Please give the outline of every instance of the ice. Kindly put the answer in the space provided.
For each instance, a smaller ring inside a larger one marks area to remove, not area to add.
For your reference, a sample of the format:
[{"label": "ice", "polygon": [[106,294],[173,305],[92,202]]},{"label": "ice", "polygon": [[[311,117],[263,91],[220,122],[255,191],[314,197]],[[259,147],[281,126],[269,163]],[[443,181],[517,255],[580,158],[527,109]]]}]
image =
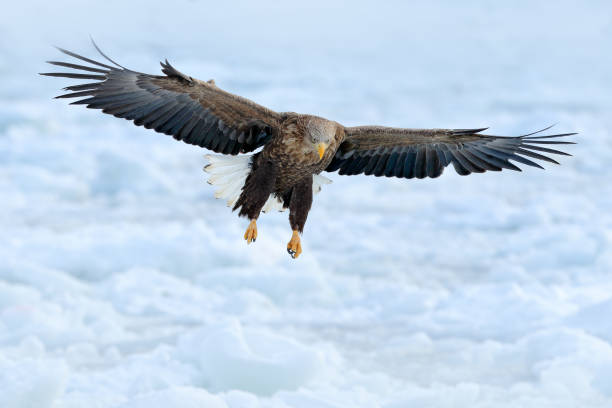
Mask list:
[{"label": "ice", "polygon": [[64,393],[69,373],[66,363],[59,359],[48,358],[41,351],[42,345],[35,340],[23,340],[29,343],[33,342],[37,344],[23,344],[14,357],[9,354],[0,356],[0,406],[10,408],[52,408],[56,400]]},{"label": "ice", "polygon": [[[107,2],[84,5],[76,0],[4,4],[0,21],[0,380],[0,408],[259,407],[263,408],[414,407],[612,407],[612,185],[610,181],[612,110],[612,34],[610,2],[449,2],[270,2]],[[43,61],[62,58],[53,44],[93,57],[89,34],[117,61],[134,70],[159,74],[158,61],[168,58],[177,69],[277,110],[317,114],[347,125],[374,124],[411,127],[491,127],[490,134],[515,135],[556,123],[554,130],[580,132],[559,166],[461,177],[449,169],[435,181],[325,175],[334,181],[317,195],[305,229],[302,257],[292,261],[284,249],[291,235],[286,213],[271,212],[259,218],[257,242],[247,247],[241,237],[247,224],[216,198],[203,170],[209,152],[52,97],[73,82],[35,75],[50,69]]]},{"label": "ice", "polygon": [[196,361],[201,371],[202,380],[207,388],[216,391],[222,391],[236,389],[248,391],[255,394],[267,395],[283,389],[295,390],[306,384],[322,370],[323,358],[316,349],[297,343],[292,339],[279,336],[269,332],[242,327],[238,321],[233,321],[223,327],[204,328],[182,336],[178,339],[177,352],[183,361]]},{"label": "ice", "polygon": [[162,391],[154,392],[139,396],[132,399],[121,405],[122,408],[148,408],[154,406],[197,408],[205,407],[216,408],[228,408],[228,405],[222,398],[215,396],[200,388],[190,387],[173,387]]}]

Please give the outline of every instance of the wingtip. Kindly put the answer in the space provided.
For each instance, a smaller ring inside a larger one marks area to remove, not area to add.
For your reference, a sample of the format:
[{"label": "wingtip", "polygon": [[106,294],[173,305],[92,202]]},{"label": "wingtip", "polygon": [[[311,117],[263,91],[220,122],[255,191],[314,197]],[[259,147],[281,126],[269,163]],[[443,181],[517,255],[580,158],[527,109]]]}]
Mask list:
[{"label": "wingtip", "polygon": [[[526,137],[535,135],[546,131],[550,129],[556,125],[556,123],[554,123],[542,129],[520,136],[521,137]],[[537,136],[534,136],[534,138],[537,138]]]},{"label": "wingtip", "polygon": [[90,39],[95,49],[97,50],[100,55],[113,64],[122,69],[126,70],[128,69],[119,64],[106,55],[100,48],[96,43],[91,35],[90,34]]},{"label": "wingtip", "polygon": [[98,47],[92,35],[93,34],[89,34],[89,37],[91,42],[94,46],[94,47],[98,48]]}]

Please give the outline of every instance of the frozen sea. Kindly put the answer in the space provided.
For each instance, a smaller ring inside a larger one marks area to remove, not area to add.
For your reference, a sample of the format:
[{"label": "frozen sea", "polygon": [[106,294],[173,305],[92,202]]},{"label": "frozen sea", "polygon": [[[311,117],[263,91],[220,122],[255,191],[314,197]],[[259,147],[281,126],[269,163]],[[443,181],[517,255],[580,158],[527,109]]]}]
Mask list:
[{"label": "frozen sea", "polygon": [[[294,407],[298,408],[379,407],[612,407],[612,4],[607,1],[574,1],[296,2],[176,2],[21,1],[3,4],[0,26],[0,408]],[[53,44],[93,57],[89,34],[118,62],[137,71],[159,73],[158,61],[167,58],[180,70],[277,110],[318,114],[348,125],[375,124],[392,126],[461,128],[491,126],[490,134],[517,135],[557,122],[555,130],[581,132],[559,166],[460,177],[450,168],[438,179],[412,180],[338,176],[317,195],[303,237],[304,254],[294,261],[284,251],[291,234],[286,212],[262,215],[257,243],[247,246],[241,237],[247,224],[215,198],[202,170],[205,151],[109,116],[51,99],[72,81],[37,76],[50,69],[43,61],[61,58]]]}]

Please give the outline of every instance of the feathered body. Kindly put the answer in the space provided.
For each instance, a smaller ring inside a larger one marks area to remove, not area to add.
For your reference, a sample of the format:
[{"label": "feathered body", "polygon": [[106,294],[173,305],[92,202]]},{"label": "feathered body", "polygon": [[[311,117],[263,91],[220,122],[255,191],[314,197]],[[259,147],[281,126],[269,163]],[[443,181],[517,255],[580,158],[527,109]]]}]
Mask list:
[{"label": "feathered body", "polygon": [[[335,152],[344,137],[343,127],[336,123],[317,116],[285,113],[276,131],[261,152],[254,155],[250,164],[251,169],[247,177],[240,196],[233,208],[235,210],[240,208],[239,215],[252,219],[256,219],[271,194],[281,202],[284,208],[290,208],[290,222],[292,229],[302,232],[312,203],[313,191],[313,176],[325,170],[332,160]],[[328,141],[326,149],[322,156],[312,149],[312,138]]]},{"label": "feathered body", "polygon": [[[229,205],[251,220],[244,237],[250,244],[257,236],[256,221],[261,211],[289,208],[289,219],[293,234],[287,249],[293,258],[302,253],[299,235],[303,230],[313,197],[328,180],[318,173],[338,171],[342,176],[359,174],[405,178],[437,178],[449,164],[461,175],[506,169],[520,171],[511,161],[542,168],[529,158],[558,163],[545,154],[569,155],[548,146],[572,144],[558,139],[575,133],[540,135],[544,130],[516,137],[495,136],[481,134],[484,129],[409,129],[374,126],[345,127],[336,122],[315,116],[286,112],[276,112],[247,99],[220,89],[213,80],[201,81],[178,71],[167,62],[161,63],[164,76],[149,75],[127,69],[107,57],[94,43],[97,50],[112,66],[62,49],[63,53],[91,65],[52,61],[48,63],[78,71],[49,73],[43,75],[94,81],[66,87],[68,93],[57,98],[80,98],[72,104],[83,104],[175,138],[228,156],[208,156],[211,163],[204,168],[211,175],[209,182],[219,188],[214,196],[226,199]],[[240,153],[252,153],[245,157]]]},{"label": "feathered body", "polygon": [[[278,133],[267,143],[261,153],[260,160],[265,160],[275,163],[279,170],[275,186],[275,193],[283,195],[298,181],[320,173],[325,170],[332,160],[336,150],[344,138],[344,131],[342,126],[335,122],[315,116],[292,113],[285,113],[278,129]],[[312,135],[325,139],[330,141],[321,159],[316,151],[312,149],[312,143],[308,139]]]}]

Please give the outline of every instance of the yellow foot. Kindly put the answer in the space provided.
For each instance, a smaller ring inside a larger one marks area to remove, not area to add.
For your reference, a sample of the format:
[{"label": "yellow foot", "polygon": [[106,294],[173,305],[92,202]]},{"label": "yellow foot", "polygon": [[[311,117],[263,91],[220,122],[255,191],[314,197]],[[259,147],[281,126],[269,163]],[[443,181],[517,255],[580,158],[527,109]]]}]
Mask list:
[{"label": "yellow foot", "polygon": [[297,230],[294,230],[292,236],[292,237],[287,246],[287,250],[291,257],[295,259],[296,258],[302,253],[300,238]]},{"label": "yellow foot", "polygon": [[251,220],[249,225],[244,235],[244,239],[248,242],[246,243],[249,244],[252,242],[255,242],[257,237],[257,231],[256,220],[254,219],[252,220]]}]

